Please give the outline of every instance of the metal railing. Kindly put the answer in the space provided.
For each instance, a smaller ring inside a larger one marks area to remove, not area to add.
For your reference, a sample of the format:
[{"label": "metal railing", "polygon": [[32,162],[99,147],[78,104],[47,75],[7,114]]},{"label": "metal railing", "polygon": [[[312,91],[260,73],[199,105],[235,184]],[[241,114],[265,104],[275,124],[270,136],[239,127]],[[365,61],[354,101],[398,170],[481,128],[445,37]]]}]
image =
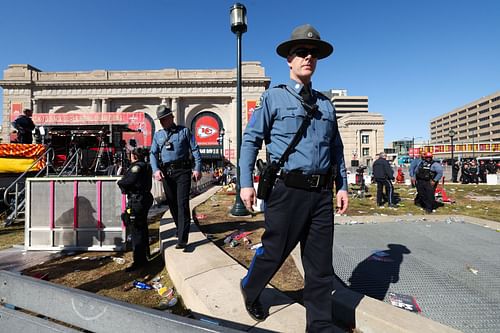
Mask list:
[{"label": "metal railing", "polygon": [[[20,214],[24,212],[25,202],[25,198],[24,196],[25,192],[24,181],[28,173],[32,172],[35,166],[45,158],[46,160],[45,166],[38,171],[33,177],[38,177],[44,174],[48,177],[49,171],[52,166],[52,162],[54,157],[54,152],[53,148],[49,148],[39,157],[19,176],[4,190],[3,197],[3,201],[5,205],[10,207],[12,211],[6,219],[5,222],[5,226],[11,225]],[[8,199],[13,196],[13,201]]]},{"label": "metal railing", "polygon": [[[82,155],[82,151],[79,147],[64,164],[61,170],[58,174],[57,177],[64,176],[71,176],[78,175],[79,166],[81,162]],[[71,168],[68,173],[66,171],[71,167]]]},{"label": "metal railing", "polygon": [[203,332],[217,332],[230,333],[241,332],[230,328],[192,319],[115,300],[85,291],[71,288],[45,281],[5,271],[0,271],[0,332],[80,332],[84,330],[94,332],[146,332],[151,333],[178,332],[182,333]]}]

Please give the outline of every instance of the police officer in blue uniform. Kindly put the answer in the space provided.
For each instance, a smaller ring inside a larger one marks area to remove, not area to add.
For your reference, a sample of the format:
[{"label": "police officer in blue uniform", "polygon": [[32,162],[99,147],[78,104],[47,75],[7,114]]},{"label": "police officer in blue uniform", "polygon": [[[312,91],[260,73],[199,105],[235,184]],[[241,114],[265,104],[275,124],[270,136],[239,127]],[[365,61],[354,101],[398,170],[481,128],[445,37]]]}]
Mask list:
[{"label": "police officer in blue uniform", "polygon": [[[176,249],[183,249],[187,246],[190,227],[190,217],[189,196],[191,184],[191,178],[196,181],[201,179],[201,157],[198,146],[190,130],[183,126],[177,125],[174,123],[172,110],[164,105],[160,105],[157,110],[157,116],[163,128],[154,134],[150,155],[150,160],[155,179],[162,182],[168,206],[171,211],[177,230],[177,240]],[[194,171],[192,171],[192,162],[191,155],[194,161]]]},{"label": "police officer in blue uniform", "polygon": [[147,264],[147,258],[149,254],[149,237],[147,220],[148,212],[153,202],[153,197],[151,193],[152,183],[152,171],[150,166],[145,161],[148,154],[147,150],[142,148],[135,148],[131,153],[131,159],[132,163],[121,179],[117,183],[123,193],[127,194],[127,208],[123,215],[124,219],[131,234],[133,250],[133,264],[125,269],[128,272],[134,271],[141,268]]},{"label": "police officer in blue uniform", "polygon": [[433,154],[430,152],[424,152],[421,159],[416,160],[416,162],[411,164],[409,172],[412,178],[412,182],[416,184],[417,191],[417,195],[415,200],[415,204],[420,206],[424,209],[426,213],[432,213],[433,209],[437,207],[435,200],[435,190],[439,181],[443,174],[443,169],[440,163],[433,160]]},{"label": "police officer in blue uniform", "polygon": [[[332,328],[332,295],[334,275],[332,263],[333,233],[333,182],[337,191],[336,203],[339,213],[344,213],[348,207],[347,180],[342,141],[338,131],[335,109],[328,98],[312,88],[311,79],[319,59],[325,58],[333,52],[333,46],[320,38],[318,31],[310,25],[302,25],[293,30],[291,39],[280,44],[277,48],[277,54],[286,59],[290,70],[290,81],[286,84],[265,91],[244,133],[241,147],[240,170],[241,199],[249,211],[256,200],[256,192],[253,187],[252,176],[258,151],[264,141],[271,162],[278,161],[297,132],[308,112],[312,112],[312,119],[284,165],[266,202],[265,217],[265,229],[262,239],[263,246],[257,250],[247,274],[242,280],[240,285],[247,310],[251,317],[260,322],[268,316],[259,299],[260,294],[295,246],[300,242],[305,275],[304,301],[308,332],[330,332]],[[303,103],[318,106],[307,112]]]}]

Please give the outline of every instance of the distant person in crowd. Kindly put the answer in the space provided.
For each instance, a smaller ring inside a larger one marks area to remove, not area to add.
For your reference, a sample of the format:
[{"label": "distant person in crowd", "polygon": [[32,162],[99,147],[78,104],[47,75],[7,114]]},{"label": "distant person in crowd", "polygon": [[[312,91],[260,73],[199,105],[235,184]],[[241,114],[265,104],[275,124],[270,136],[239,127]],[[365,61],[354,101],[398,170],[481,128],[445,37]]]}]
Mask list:
[{"label": "distant person in crowd", "polygon": [[472,177],[470,169],[470,163],[466,161],[464,161],[463,165],[462,163],[461,175],[460,179],[462,184],[468,184],[472,182]]},{"label": "distant person in crowd", "polygon": [[33,144],[33,130],[35,129],[35,125],[31,118],[33,113],[32,109],[24,109],[22,114],[17,117],[12,123],[12,125],[16,132],[17,136],[16,142],[24,144]]},{"label": "distant person in crowd", "polygon": [[443,174],[443,169],[440,163],[433,160],[433,154],[430,152],[426,152],[417,164],[415,163],[410,173],[414,175],[417,191],[417,196],[415,200],[415,204],[420,206],[424,209],[426,213],[432,213],[437,206],[435,200],[435,190]]},{"label": "distant person in crowd", "polygon": [[[306,311],[306,332],[332,332],[333,322],[332,292],[334,287],[334,275],[332,263],[334,201],[341,215],[348,208],[347,177],[342,142],[338,129],[335,110],[329,98],[312,89],[312,77],[319,60],[328,57],[333,51],[333,46],[320,38],[319,32],[307,23],[294,29],[289,40],[282,43],[277,47],[277,54],[286,59],[290,80],[285,84],[267,90],[261,97],[259,106],[255,110],[245,130],[241,146],[240,171],[241,200],[250,212],[256,201],[256,191],[253,185],[253,174],[258,153],[265,142],[270,165],[277,164],[276,182],[270,179],[271,192],[266,199],[265,220],[265,230],[261,240],[263,246],[257,250],[247,273],[240,285],[247,311],[252,318],[258,321],[264,320],[267,314],[260,301],[261,293],[296,245],[300,242],[302,259],[305,275],[303,298]],[[278,163],[289,146],[294,146],[283,163]],[[302,123],[304,134],[291,144]],[[334,182],[337,192],[335,201],[333,188]]]},{"label": "distant person in crowd", "polygon": [[131,153],[131,164],[123,176],[117,183],[123,193],[127,194],[127,206],[126,210],[122,215],[123,220],[129,229],[131,234],[133,250],[133,264],[125,269],[128,273],[139,269],[146,265],[148,261],[149,251],[149,236],[147,219],[149,210],[153,203],[153,197],[151,193],[152,183],[152,171],[150,166],[146,162],[148,151],[142,148],[134,148]]},{"label": "distant person in crowd", "polygon": [[453,183],[457,183],[458,181],[458,174],[460,170],[460,161],[456,160],[453,159],[451,163],[452,163],[452,181]]},{"label": "distant person in crowd", "polygon": [[478,172],[479,180],[481,183],[486,183],[487,181],[487,173],[488,173],[487,169],[487,165],[484,160],[480,160],[479,164],[479,168]]},{"label": "distant person in crowd", "polygon": [[473,183],[478,184],[479,182],[479,168],[477,164],[477,160],[473,159],[474,160],[471,160],[469,169],[470,173],[470,182]]},{"label": "distant person in crowd", "polygon": [[497,173],[497,169],[496,164],[491,158],[488,162],[486,167],[487,169],[488,174],[495,174]]},{"label": "distant person in crowd", "polygon": [[[388,202],[389,207],[395,207],[394,200],[394,194],[393,196],[394,188],[392,182],[394,179],[394,172],[388,161],[386,159],[386,154],[382,151],[377,159],[373,164],[372,168],[373,176],[377,184],[377,196],[376,198],[378,207],[383,207],[385,202]],[[385,188],[385,194],[383,193]]]},{"label": "distant person in crowd", "polygon": [[[162,129],[158,131],[154,134],[150,155],[150,159],[155,179],[158,181],[162,181],[167,203],[172,214],[177,230],[177,239],[176,249],[184,249],[188,243],[191,215],[190,217],[189,197],[191,185],[191,179],[197,181],[201,179],[201,157],[199,148],[192,133],[187,127],[175,124],[172,110],[164,105],[160,105],[157,110],[157,118],[161,122]],[[192,158],[194,161],[194,169],[192,172]]]}]

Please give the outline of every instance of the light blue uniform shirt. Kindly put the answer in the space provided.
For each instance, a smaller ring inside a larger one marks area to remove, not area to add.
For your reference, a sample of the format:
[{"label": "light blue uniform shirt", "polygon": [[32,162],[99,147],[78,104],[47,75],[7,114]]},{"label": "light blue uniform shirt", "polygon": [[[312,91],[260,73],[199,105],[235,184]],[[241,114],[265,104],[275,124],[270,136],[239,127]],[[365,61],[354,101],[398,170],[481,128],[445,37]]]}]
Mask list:
[{"label": "light blue uniform shirt", "polygon": [[[433,161],[431,165],[430,170],[432,173],[433,171],[435,175],[433,178],[434,181],[437,182],[440,180],[443,175],[443,168],[439,162]],[[416,178],[416,174],[418,169],[423,161],[422,159],[415,159],[410,165],[409,173],[411,178]]]},{"label": "light blue uniform shirt", "polygon": [[[191,152],[195,163],[194,170],[201,172],[201,157],[198,146],[190,130],[183,126],[175,125],[168,129],[161,129],[154,134],[150,152],[150,161],[153,173],[160,169],[160,163],[166,163],[178,160],[189,160]],[[167,149],[170,144],[172,145],[173,149]],[[161,160],[158,158],[161,153]]]},{"label": "light blue uniform shirt", "polygon": [[[260,100],[260,105],[255,109],[243,135],[241,146],[240,169],[240,184],[242,188],[253,187],[252,175],[258,151],[264,141],[271,160],[277,162],[291,142],[306,116],[306,112],[297,97],[301,98],[299,93],[302,89],[303,85],[292,80],[287,85],[288,89],[277,87],[272,88],[264,92]],[[285,171],[300,170],[305,174],[327,174],[332,164],[338,165],[337,177],[335,179],[337,190],[347,190],[347,177],[343,151],[343,144],[338,129],[334,107],[328,98],[314,91],[313,93],[317,99],[316,103],[319,109],[313,117],[303,136],[293,150],[284,166]]]}]

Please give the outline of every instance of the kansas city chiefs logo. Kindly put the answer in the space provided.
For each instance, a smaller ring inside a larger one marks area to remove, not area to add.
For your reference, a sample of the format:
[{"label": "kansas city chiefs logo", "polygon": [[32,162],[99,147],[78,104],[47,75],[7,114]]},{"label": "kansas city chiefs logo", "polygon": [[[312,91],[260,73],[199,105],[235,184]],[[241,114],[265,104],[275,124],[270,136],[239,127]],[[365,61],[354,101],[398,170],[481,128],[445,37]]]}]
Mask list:
[{"label": "kansas city chiefs logo", "polygon": [[201,138],[207,138],[214,135],[218,131],[214,128],[206,125],[202,125],[198,128],[197,133],[197,135]]}]

